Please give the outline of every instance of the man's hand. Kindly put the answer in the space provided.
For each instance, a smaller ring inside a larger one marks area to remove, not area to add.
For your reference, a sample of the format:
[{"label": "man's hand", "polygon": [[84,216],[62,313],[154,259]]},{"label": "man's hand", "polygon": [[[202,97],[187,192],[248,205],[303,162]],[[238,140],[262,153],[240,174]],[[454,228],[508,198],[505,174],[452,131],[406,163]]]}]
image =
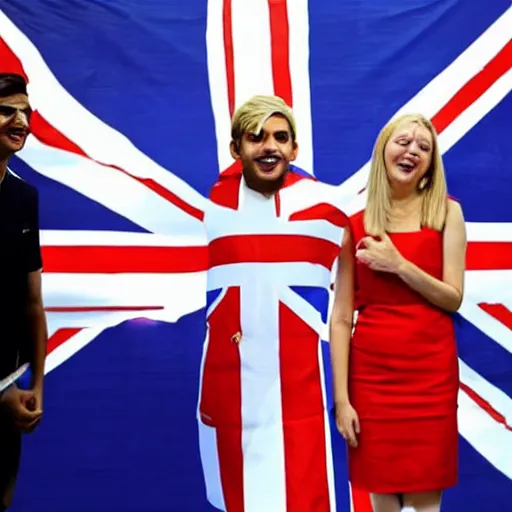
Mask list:
[{"label": "man's hand", "polygon": [[18,389],[16,385],[13,385],[5,390],[0,399],[0,404],[11,417],[16,428],[25,433],[32,432],[38,425],[42,416],[42,411],[38,406],[41,399],[37,397],[34,391],[26,391]]},{"label": "man's hand", "polygon": [[35,385],[32,389],[23,392],[25,396],[27,407],[32,411],[40,411],[42,416],[43,410],[43,393],[42,386]]}]

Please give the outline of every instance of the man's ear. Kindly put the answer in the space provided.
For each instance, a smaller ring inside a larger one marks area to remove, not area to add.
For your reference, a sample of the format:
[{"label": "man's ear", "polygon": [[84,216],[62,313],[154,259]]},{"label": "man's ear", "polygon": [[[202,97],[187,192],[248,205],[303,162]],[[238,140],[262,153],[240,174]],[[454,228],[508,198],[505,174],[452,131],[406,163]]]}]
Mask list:
[{"label": "man's ear", "polygon": [[233,159],[237,160],[241,158],[239,152],[238,148],[238,144],[236,141],[232,140],[230,143],[230,153]]},{"label": "man's ear", "polygon": [[297,142],[295,140],[293,143],[293,150],[291,156],[290,161],[295,161],[298,155],[299,147]]}]

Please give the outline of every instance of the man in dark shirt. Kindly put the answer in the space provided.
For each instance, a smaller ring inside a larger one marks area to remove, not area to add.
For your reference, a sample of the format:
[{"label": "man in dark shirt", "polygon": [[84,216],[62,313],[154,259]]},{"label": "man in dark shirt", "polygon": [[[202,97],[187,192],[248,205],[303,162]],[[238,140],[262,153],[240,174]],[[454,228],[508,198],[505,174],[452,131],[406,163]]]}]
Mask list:
[{"label": "man in dark shirt", "polygon": [[30,363],[31,373],[30,389],[21,390],[14,384],[0,395],[0,511],[6,510],[10,503],[19,464],[22,433],[31,431],[39,424],[42,414],[43,381],[47,339],[47,330],[41,290],[41,273],[42,265],[39,239],[38,196],[36,189],[10,171],[7,166],[10,157],[23,148],[28,135],[31,111],[24,78],[18,75],[0,73],[0,379],[5,378],[25,362]]}]

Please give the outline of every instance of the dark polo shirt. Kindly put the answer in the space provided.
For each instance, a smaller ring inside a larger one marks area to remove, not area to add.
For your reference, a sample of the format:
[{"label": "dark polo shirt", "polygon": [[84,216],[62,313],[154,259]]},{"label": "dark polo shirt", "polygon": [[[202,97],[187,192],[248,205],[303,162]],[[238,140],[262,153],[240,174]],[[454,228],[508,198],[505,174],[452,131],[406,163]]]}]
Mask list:
[{"label": "dark polo shirt", "polygon": [[38,206],[38,194],[36,189],[25,181],[8,171],[0,185],[0,378],[3,378],[23,362],[31,360],[32,348],[30,329],[27,316],[28,282],[28,274],[41,268],[42,264],[39,235]]}]

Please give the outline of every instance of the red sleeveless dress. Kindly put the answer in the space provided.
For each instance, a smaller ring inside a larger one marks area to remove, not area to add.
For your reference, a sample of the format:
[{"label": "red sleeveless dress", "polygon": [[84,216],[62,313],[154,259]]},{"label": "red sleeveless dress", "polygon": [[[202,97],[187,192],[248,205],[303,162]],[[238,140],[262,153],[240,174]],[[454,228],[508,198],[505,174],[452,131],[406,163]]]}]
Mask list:
[{"label": "red sleeveless dress", "polygon": [[[363,263],[356,263],[356,306],[358,316],[351,344],[349,371],[349,391],[351,402],[360,417],[361,429],[358,448],[349,448],[349,469],[352,486],[372,493],[409,493],[443,489],[456,484],[458,460],[457,397],[459,384],[458,363],[452,316],[428,302],[395,275],[371,270]],[[404,257],[434,277],[441,280],[443,271],[442,232],[424,228],[417,232],[389,233],[391,240]],[[350,219],[354,245],[365,235],[362,211]]]}]

